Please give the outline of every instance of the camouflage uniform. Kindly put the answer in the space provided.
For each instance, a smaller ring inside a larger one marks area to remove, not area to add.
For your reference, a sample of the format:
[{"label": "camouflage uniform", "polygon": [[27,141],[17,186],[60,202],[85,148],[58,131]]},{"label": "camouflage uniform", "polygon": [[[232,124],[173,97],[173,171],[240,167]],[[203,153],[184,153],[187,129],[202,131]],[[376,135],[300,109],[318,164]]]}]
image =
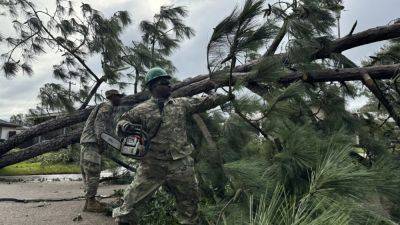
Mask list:
[{"label": "camouflage uniform", "polygon": [[[155,99],[151,99],[137,106],[123,115],[117,125],[117,131],[127,123],[142,124],[145,130],[148,131],[150,137],[155,136],[151,141],[151,149],[144,159],[140,160],[138,170],[135,179],[125,191],[123,198],[124,202],[121,207],[114,209],[113,216],[122,222],[132,222],[137,223],[138,220],[134,212],[140,210],[146,201],[159,187],[163,185],[166,191],[173,195],[176,199],[179,224],[197,224],[198,216],[197,212],[198,196],[198,184],[195,176],[193,159],[190,156],[193,150],[193,146],[187,141],[186,117],[194,113],[206,110],[211,105],[217,105],[226,102],[227,98],[225,96],[211,95],[204,98],[171,98],[165,101],[163,109],[161,113],[158,105]],[[159,127],[157,134],[154,135]]]},{"label": "camouflage uniform", "polygon": [[114,130],[115,121],[113,122],[114,115],[117,107],[113,107],[110,103],[106,102],[107,103],[102,103],[94,108],[86,121],[84,129],[82,133],[80,141],[81,145],[81,156],[80,161],[82,174],[85,187],[85,194],[88,199],[96,196],[100,177],[101,165],[101,154],[103,150],[104,146],[99,146],[99,142],[101,133],[105,131],[109,133]]}]

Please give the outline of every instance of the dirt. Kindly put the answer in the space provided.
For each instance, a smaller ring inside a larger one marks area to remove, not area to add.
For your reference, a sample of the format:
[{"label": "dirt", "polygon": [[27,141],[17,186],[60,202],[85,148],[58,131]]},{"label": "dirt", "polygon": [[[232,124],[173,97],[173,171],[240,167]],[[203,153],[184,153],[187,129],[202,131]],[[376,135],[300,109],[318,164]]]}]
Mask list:
[{"label": "dirt", "polygon": [[[81,212],[85,201],[81,200],[75,201],[55,202],[20,203],[8,202],[0,202],[0,225],[52,225],[56,224],[71,225],[112,225],[116,224],[113,219],[102,214]],[[0,198],[36,199],[37,198],[67,198],[81,196],[83,195],[83,187],[82,182],[74,181],[67,181],[63,182],[40,182],[10,183],[0,182]],[[111,195],[114,190],[126,188],[124,185],[100,185],[99,190],[99,195]],[[104,199],[103,201],[108,202],[114,199]]]}]

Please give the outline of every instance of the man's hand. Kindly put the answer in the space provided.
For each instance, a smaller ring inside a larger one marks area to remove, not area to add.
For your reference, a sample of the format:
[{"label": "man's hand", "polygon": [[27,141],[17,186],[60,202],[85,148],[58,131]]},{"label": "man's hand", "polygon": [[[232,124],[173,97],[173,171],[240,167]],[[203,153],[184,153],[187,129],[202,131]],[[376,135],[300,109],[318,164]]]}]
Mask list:
[{"label": "man's hand", "polygon": [[132,134],[141,134],[142,127],[141,126],[141,125],[134,124],[130,123],[128,123],[124,124],[121,128],[121,130],[123,133],[131,135]]}]

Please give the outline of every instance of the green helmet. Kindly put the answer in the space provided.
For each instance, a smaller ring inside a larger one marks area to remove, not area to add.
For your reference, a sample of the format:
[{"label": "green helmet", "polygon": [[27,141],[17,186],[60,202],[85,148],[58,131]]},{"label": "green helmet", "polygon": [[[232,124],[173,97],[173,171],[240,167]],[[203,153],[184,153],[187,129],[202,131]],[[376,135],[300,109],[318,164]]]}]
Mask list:
[{"label": "green helmet", "polygon": [[147,73],[145,77],[145,84],[148,85],[149,85],[149,83],[157,78],[161,77],[172,78],[165,70],[159,67],[153,67],[155,68],[151,68]]}]

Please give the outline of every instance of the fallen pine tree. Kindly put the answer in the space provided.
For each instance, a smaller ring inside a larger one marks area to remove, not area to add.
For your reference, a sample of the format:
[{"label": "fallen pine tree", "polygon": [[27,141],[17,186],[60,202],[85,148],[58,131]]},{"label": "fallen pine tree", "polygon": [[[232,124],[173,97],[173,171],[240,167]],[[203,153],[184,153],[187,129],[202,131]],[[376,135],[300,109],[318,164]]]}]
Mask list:
[{"label": "fallen pine tree", "polygon": [[[331,44],[318,50],[313,54],[312,58],[317,59],[328,57],[333,53],[338,53],[356,47],[376,42],[400,37],[400,23],[384,26],[374,28],[338,39],[334,40]],[[33,138],[46,133],[52,131],[73,125],[85,121],[93,107],[91,107],[57,118],[49,120],[30,128],[23,132],[14,136],[0,144],[0,156],[21,144]],[[173,86],[174,96],[189,96],[201,93],[210,90],[214,88],[212,82],[208,82],[210,75],[198,75],[187,79]],[[281,59],[287,57],[284,53],[272,56],[266,56],[261,59],[252,61],[243,65],[237,66],[235,71],[241,75],[246,76],[246,74],[242,74],[250,71],[263,60],[278,58]],[[325,73],[321,72],[325,77],[325,81],[360,80],[360,77],[351,77],[344,75],[346,73],[337,73],[331,72]],[[149,98],[149,93],[145,91],[124,98],[124,104],[133,105]],[[217,87],[227,84],[227,73],[220,72],[211,76]],[[282,83],[289,83],[302,77],[305,74],[297,73],[293,73],[280,79]],[[387,74],[393,71],[384,69],[382,76],[375,74],[377,79],[387,79]],[[314,74],[319,75],[319,71],[313,71]],[[315,75],[310,76],[315,80]],[[247,82],[249,82],[253,79],[248,79]],[[345,76],[343,79],[339,76]]]},{"label": "fallen pine tree", "polygon": [[[311,71],[306,73],[296,72],[291,73],[279,79],[280,84],[288,84],[297,81],[302,80],[306,82],[322,82],[345,81],[352,81],[361,80],[365,71],[374,79],[389,79],[395,76],[400,65],[396,64],[392,65],[378,66],[362,68],[351,68],[335,70],[325,70]],[[3,155],[0,159],[0,168],[20,162],[40,155],[48,152],[55,151],[63,147],[79,142],[80,134],[80,130],[67,135],[63,135],[57,138],[40,143],[14,153]],[[173,97],[191,96],[212,90],[216,87],[222,87],[227,85],[229,78],[228,74],[222,73],[220,74],[214,75],[212,80],[207,76],[203,75],[183,81],[188,83],[178,88],[174,87]],[[233,82],[249,82],[258,77],[255,72],[249,72],[245,73],[234,73]],[[124,98],[124,103],[133,105],[138,102],[138,99],[146,99],[142,96],[147,96],[147,92],[142,92],[136,95],[128,96]],[[85,114],[80,114],[79,121],[81,122],[86,119]],[[209,105],[209,109],[216,107],[218,105]],[[53,124],[57,119],[52,121]],[[191,80],[195,80],[195,82],[191,82]],[[200,77],[204,79],[197,79]]]}]

